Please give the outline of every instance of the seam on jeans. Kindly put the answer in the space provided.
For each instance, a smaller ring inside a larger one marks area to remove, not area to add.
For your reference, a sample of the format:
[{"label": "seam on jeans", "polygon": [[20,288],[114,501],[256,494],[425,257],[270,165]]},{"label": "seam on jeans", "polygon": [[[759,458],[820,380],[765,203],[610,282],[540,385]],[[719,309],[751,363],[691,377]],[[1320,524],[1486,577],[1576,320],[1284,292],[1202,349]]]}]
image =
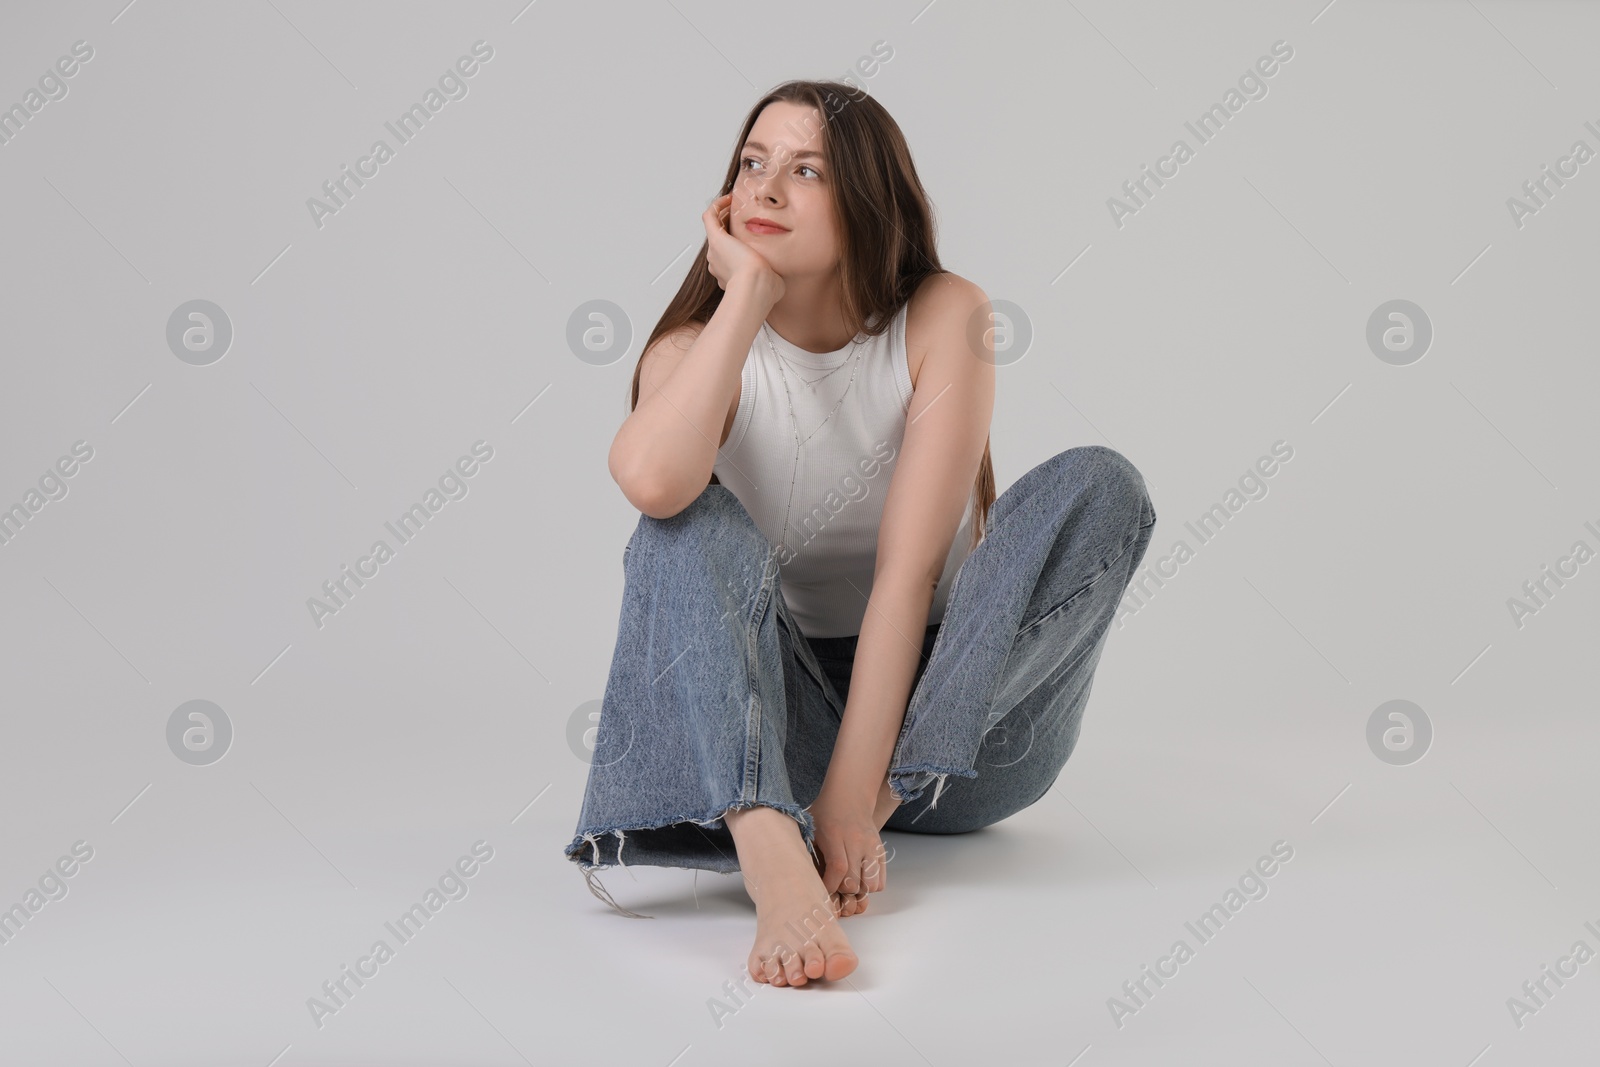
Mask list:
[{"label": "seam on jeans", "polygon": [[[1139,539],[1136,532],[1125,543],[1098,574],[1082,587],[1056,605],[1041,613],[1039,617],[1031,622],[1018,626],[1017,635],[1019,636],[1030,631],[1066,607],[1089,590],[1104,577]],[[1149,527],[1139,527],[1141,531]]]},{"label": "seam on jeans", "polygon": [[842,718],[843,708],[828,696],[831,691],[834,697],[838,696],[819,661],[816,670],[812,670],[811,664],[816,658],[808,640],[798,629],[797,625],[789,625],[783,622],[787,609],[780,599],[776,606],[777,623],[790,635],[791,643],[795,650],[794,657],[818,685],[819,690],[831,707],[835,706]]},{"label": "seam on jeans", "polygon": [[[891,755],[891,767],[897,758],[914,722],[915,717],[912,711],[917,702],[917,696],[927,680],[927,670],[923,669],[921,677],[917,678],[907,702],[907,706]],[[935,636],[934,643],[928,654],[929,665],[930,669],[935,661],[948,629],[941,620],[938,631]],[[921,644],[918,648],[919,658],[921,653]]]},{"label": "seam on jeans", "polygon": [[762,708],[758,682],[760,670],[759,653],[759,630],[776,581],[777,569],[771,565],[776,555],[774,549],[763,563],[762,577],[746,630],[746,663],[748,695],[746,751],[739,800],[753,799],[758,795]]}]

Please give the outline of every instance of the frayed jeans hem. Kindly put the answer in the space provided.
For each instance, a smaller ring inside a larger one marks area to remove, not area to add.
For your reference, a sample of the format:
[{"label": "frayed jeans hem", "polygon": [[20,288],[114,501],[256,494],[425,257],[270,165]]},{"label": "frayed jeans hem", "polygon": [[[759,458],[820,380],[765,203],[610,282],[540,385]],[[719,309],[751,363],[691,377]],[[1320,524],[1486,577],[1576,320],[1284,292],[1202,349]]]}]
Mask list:
[{"label": "frayed jeans hem", "polygon": [[[769,807],[789,815],[799,824],[806,849],[812,857],[816,858],[814,821],[807,810],[792,802],[738,800],[720,806],[707,815],[684,814],[650,823],[585,830],[575,835],[564,850],[566,857],[578,866],[591,893],[614,910],[628,917],[649,918],[621,907],[604,888],[594,872],[619,866],[628,867],[625,854],[629,833],[641,835],[689,823],[715,830],[725,828],[725,811]],[[713,844],[719,858],[707,859],[703,856],[671,855],[660,847],[640,849],[636,844],[635,851],[644,851],[643,865],[710,870],[721,874],[740,871],[736,851],[732,855]],[[614,836],[615,848],[610,846]]]},{"label": "frayed jeans hem", "polygon": [[888,775],[891,792],[900,800],[902,805],[919,798],[931,783],[935,788],[935,793],[928,806],[930,810],[937,805],[939,795],[945,787],[947,778],[952,775],[967,778],[977,778],[977,770],[925,763],[893,768]]}]

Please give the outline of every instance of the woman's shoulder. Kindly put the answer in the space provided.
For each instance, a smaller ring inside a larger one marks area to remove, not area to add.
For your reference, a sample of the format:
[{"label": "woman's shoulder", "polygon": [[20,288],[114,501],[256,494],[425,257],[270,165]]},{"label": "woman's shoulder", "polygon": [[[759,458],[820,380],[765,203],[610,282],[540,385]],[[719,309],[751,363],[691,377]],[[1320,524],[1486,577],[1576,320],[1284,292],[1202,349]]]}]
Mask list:
[{"label": "woman's shoulder", "polygon": [[930,275],[920,281],[909,299],[906,314],[908,336],[915,329],[928,323],[943,322],[953,317],[965,318],[989,301],[987,295],[976,283],[952,272],[947,271]]},{"label": "woman's shoulder", "polygon": [[942,301],[957,300],[964,300],[982,292],[981,288],[973,281],[953,272],[943,271],[928,275],[919,282],[911,297],[911,304],[932,302],[936,304]]},{"label": "woman's shoulder", "polygon": [[908,301],[905,320],[905,336],[908,369],[913,382],[917,380],[922,360],[928,349],[930,338],[953,330],[965,333],[970,319],[979,309],[988,306],[989,298],[977,284],[955,273],[947,271],[930,275],[920,281]]}]

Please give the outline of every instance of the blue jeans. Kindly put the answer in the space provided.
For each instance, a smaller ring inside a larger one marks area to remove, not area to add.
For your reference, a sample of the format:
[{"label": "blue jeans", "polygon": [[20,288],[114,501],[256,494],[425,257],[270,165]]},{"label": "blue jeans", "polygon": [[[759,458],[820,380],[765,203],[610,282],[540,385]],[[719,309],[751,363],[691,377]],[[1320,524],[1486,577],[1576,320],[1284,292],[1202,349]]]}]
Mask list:
[{"label": "blue jeans", "polygon": [[[857,637],[808,639],[798,630],[782,596],[776,553],[732,491],[713,483],[687,508],[665,520],[643,515],[623,554],[625,585],[620,622],[577,834],[564,849],[596,895],[624,914],[593,877],[596,869],[627,863],[737,872],[737,849],[721,815],[728,809],[769,806],[793,816],[815,856],[810,805],[820,792],[845,707]],[[902,800],[885,829],[932,833],[964,833],[999,821],[1039,800],[1058,777],[1076,743],[1093,676],[1119,602],[1150,542],[1156,515],[1141,474],[1123,455],[1104,446],[1073,447],[1036,466],[997,497],[989,513],[986,535],[957,571],[942,623],[927,627],[906,714],[887,770],[891,789]]]}]

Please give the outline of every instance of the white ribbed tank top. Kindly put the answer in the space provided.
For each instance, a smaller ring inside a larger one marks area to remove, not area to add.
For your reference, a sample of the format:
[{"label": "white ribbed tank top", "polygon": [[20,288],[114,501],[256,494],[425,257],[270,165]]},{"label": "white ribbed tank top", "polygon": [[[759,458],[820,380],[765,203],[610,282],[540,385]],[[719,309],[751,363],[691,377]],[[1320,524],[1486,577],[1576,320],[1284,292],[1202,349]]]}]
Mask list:
[{"label": "white ribbed tank top", "polygon": [[[859,635],[872,587],[884,501],[903,441],[907,412],[913,395],[905,339],[906,306],[901,308],[888,330],[877,337],[858,336],[856,341],[830,353],[813,353],[789,343],[768,326],[758,331],[741,372],[741,396],[727,441],[712,467],[717,479],[740,500],[772,546],[787,545],[777,556],[785,601],[805,637],[815,638]],[[969,551],[975,499],[972,492],[929,608],[929,624],[941,622],[955,574]],[[789,399],[803,440],[798,463]],[[843,394],[843,402],[826,426],[822,424]],[[859,357],[853,386],[851,361]],[[783,537],[786,508],[788,512],[788,538]],[[769,340],[784,364],[775,361]]]}]

